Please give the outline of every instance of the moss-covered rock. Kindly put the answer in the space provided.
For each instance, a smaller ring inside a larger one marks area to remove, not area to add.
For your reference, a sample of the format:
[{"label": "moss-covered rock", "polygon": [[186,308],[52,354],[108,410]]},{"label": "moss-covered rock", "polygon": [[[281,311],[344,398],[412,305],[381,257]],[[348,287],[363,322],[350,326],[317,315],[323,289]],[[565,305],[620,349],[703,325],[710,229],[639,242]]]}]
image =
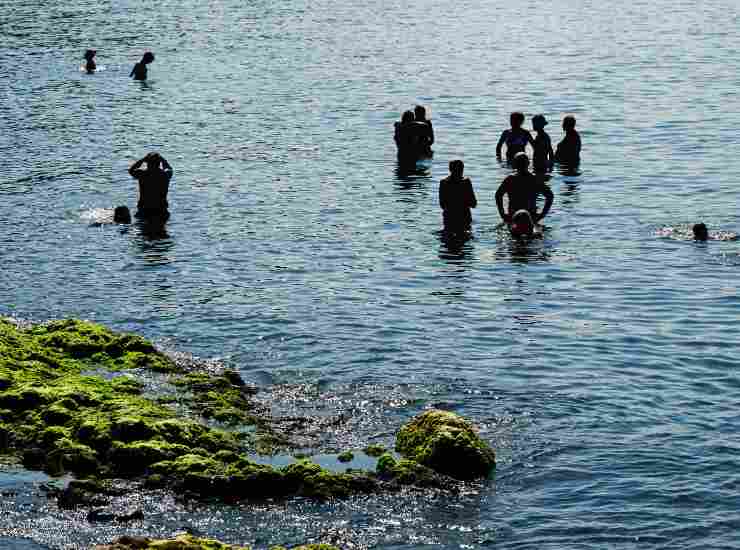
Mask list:
[{"label": "moss-covered rock", "polygon": [[212,539],[198,538],[188,534],[184,534],[170,539],[153,539],[146,537],[135,537],[127,536],[121,537],[113,543],[109,545],[96,545],[93,550],[249,550],[249,547],[226,544]]},{"label": "moss-covered rock", "polygon": [[354,458],[354,454],[350,451],[345,451],[337,455],[337,459],[338,461],[343,463],[352,461]]},{"label": "moss-covered rock", "polygon": [[385,453],[387,449],[383,445],[377,444],[371,444],[364,448],[363,451],[365,454],[371,457],[379,457]]},{"label": "moss-covered rock", "polygon": [[492,448],[477,435],[470,423],[455,413],[438,410],[428,410],[410,421],[397,433],[396,450],[406,458],[427,466],[438,472],[458,479],[465,480],[487,476],[495,467],[495,454]]}]

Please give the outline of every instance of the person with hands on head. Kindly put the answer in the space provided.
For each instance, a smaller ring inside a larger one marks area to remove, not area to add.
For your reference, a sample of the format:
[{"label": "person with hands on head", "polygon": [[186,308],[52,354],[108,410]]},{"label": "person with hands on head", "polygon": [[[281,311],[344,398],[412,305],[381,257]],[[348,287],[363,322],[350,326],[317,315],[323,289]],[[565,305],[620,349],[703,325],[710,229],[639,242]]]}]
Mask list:
[{"label": "person with hands on head", "polygon": [[[136,216],[142,218],[158,218],[166,220],[169,216],[167,197],[169,188],[169,184],[173,174],[172,168],[166,159],[157,153],[153,152],[135,162],[129,169],[129,174],[139,182],[139,195],[138,208]],[[146,162],[146,169],[141,168]]]},{"label": "person with hands on head", "polygon": [[[554,195],[548,186],[544,184],[542,180],[528,171],[529,160],[525,152],[519,152],[512,161],[517,174],[507,176],[496,192],[495,198],[499,214],[506,223],[511,226],[517,213],[521,210],[527,211],[531,218],[532,223],[536,224],[546,216],[552,206]],[[537,209],[537,198],[541,194],[545,199],[545,203],[540,213]],[[503,199],[504,195],[508,195],[508,212],[504,211]]]}]

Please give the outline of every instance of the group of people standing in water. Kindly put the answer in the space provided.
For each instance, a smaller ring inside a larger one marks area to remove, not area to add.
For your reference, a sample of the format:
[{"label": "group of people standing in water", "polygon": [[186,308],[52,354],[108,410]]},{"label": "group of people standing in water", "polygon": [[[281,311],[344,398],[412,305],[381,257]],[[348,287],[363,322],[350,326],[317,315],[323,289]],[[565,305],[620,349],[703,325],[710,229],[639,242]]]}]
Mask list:
[{"label": "group of people standing in water", "polygon": [[[505,179],[496,192],[495,199],[499,214],[514,236],[534,236],[541,232],[539,223],[548,213],[555,197],[545,182],[545,174],[552,170],[555,162],[572,167],[580,163],[581,139],[575,128],[577,120],[572,116],[565,116],[562,127],[566,135],[553,152],[550,136],[543,130],[548,120],[542,115],[535,115],[532,120],[535,137],[526,129],[522,127],[526,117],[520,112],[513,112],[510,117],[511,127],[502,133],[496,147],[496,157],[501,160],[504,147],[507,162],[517,171]],[[470,179],[464,176],[464,163],[460,159],[449,162],[450,175],[439,182],[439,204],[442,211],[445,231],[452,234],[464,234],[470,231],[472,220],[471,209],[477,207],[477,199]],[[404,111],[401,121],[395,123],[394,139],[398,148],[399,160],[404,161],[431,157],[434,134],[431,121],[427,120],[425,108],[417,105],[414,111]],[[529,171],[530,160],[525,151],[528,144],[533,149],[532,162],[534,173]],[[544,207],[538,211],[537,199],[541,194],[544,198]],[[504,197],[508,198],[508,208],[504,208]]]},{"label": "group of people standing in water", "polygon": [[[169,217],[167,197],[169,188],[169,183],[173,173],[172,167],[165,158],[158,153],[152,152],[137,161],[129,168],[129,174],[138,181],[139,189],[139,197],[136,216],[142,219],[165,222]],[[153,52],[146,51],[143,55],[141,61],[135,64],[129,75],[135,80],[146,81],[148,72],[147,66],[155,60]],[[119,206],[114,209],[113,222],[126,224],[131,222],[131,215],[129,209],[125,206]],[[95,73],[97,69],[95,60],[96,50],[88,49],[83,56],[85,60],[84,71],[89,74]]]}]

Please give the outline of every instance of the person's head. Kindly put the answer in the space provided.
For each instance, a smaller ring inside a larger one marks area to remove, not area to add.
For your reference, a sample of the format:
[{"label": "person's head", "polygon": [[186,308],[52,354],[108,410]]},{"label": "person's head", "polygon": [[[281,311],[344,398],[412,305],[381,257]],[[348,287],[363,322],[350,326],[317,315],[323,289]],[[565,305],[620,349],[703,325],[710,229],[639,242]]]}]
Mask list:
[{"label": "person's head", "polygon": [[456,177],[462,177],[464,170],[464,165],[463,161],[458,159],[459,160],[453,160],[449,162],[449,170],[451,174]]},{"label": "person's head", "polygon": [[519,152],[513,157],[512,163],[513,167],[520,173],[526,173],[529,165],[529,159],[525,152]]},{"label": "person's head", "polygon": [[532,117],[532,124],[534,129],[538,131],[543,130],[548,123],[544,115],[539,114]]},{"label": "person's head", "polygon": [[565,117],[564,117],[562,125],[563,130],[567,131],[572,130],[574,130],[576,125],[576,120],[574,116],[569,115]]},{"label": "person's head", "polygon": [[422,122],[426,120],[426,108],[420,105],[415,105],[414,110],[415,120],[419,121],[423,121]]},{"label": "person's head", "polygon": [[88,60],[88,61],[92,60],[95,56],[96,54],[96,50],[87,49],[84,55],[84,59]]},{"label": "person's head", "polygon": [[161,158],[159,154],[155,152],[150,152],[145,158],[147,165],[147,169],[152,169],[159,168],[161,162]]},{"label": "person's head", "polygon": [[532,235],[534,228],[534,223],[528,210],[521,209],[514,213],[510,228],[512,234],[519,236]]},{"label": "person's head", "polygon": [[525,121],[525,117],[523,113],[519,112],[512,112],[510,116],[510,123],[512,128],[520,128]]},{"label": "person's head", "polygon": [[147,64],[153,62],[155,58],[153,53],[148,51],[146,52],[145,52],[142,58],[142,63]]},{"label": "person's head", "polygon": [[402,123],[406,123],[413,122],[415,119],[414,112],[409,110],[407,110],[402,114],[402,118],[401,119]]},{"label": "person's head", "polygon": [[707,240],[709,236],[707,226],[703,223],[697,223],[692,227],[694,238],[697,240],[703,240],[701,241]]},{"label": "person's head", "polygon": [[131,223],[131,215],[128,207],[124,206],[119,206],[114,209],[114,218],[113,216],[114,223],[127,224]]}]

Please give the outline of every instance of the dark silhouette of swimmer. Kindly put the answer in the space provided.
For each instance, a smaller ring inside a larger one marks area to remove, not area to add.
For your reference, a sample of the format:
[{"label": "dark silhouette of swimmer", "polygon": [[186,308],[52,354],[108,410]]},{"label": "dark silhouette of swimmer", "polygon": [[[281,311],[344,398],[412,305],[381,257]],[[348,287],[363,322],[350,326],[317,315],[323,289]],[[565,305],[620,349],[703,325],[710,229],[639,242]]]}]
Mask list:
[{"label": "dark silhouette of swimmer", "polygon": [[496,147],[496,156],[500,161],[501,157],[502,146],[506,144],[506,157],[508,162],[511,162],[516,154],[520,152],[524,152],[528,142],[534,148],[534,142],[531,135],[528,130],[522,128],[525,118],[524,114],[520,112],[513,112],[510,116],[510,120],[511,128],[504,131],[501,135]]},{"label": "dark silhouette of swimmer", "polygon": [[454,160],[449,163],[450,175],[440,181],[439,192],[439,204],[443,212],[444,227],[447,232],[461,233],[469,230],[472,222],[471,209],[477,207],[477,201],[470,178],[463,178],[464,164],[462,160]]},{"label": "dark silhouette of swimmer", "polygon": [[422,122],[416,121],[414,113],[410,110],[403,113],[401,121],[394,124],[394,137],[398,150],[399,157],[412,158],[422,158],[430,156],[431,152],[429,145],[433,140],[433,135],[431,125],[426,122]]},{"label": "dark silhouette of swimmer", "polygon": [[[173,172],[172,168],[166,160],[157,153],[153,152],[134,163],[129,170],[130,175],[138,180],[139,186],[139,198],[136,216],[142,218],[156,218],[165,220],[169,218],[167,197],[170,182]],[[140,167],[146,162],[146,170]]]},{"label": "dark silhouette of swimmer", "polygon": [[[546,216],[550,209],[554,198],[552,191],[537,177],[528,171],[529,159],[525,153],[519,152],[512,161],[517,173],[506,178],[496,191],[495,198],[498,210],[501,217],[506,223],[511,225],[519,210],[526,210],[531,218],[532,225],[536,224]],[[545,198],[545,203],[541,212],[537,213],[537,198],[541,193]],[[504,212],[503,201],[504,195],[508,195],[508,212]]]},{"label": "dark silhouette of swimmer", "polygon": [[96,64],[94,58],[96,54],[96,50],[87,49],[84,55],[84,59],[86,60],[85,69],[88,74],[93,74],[96,70]]},{"label": "dark silhouette of swimmer", "polygon": [[425,146],[426,152],[430,157],[433,153],[431,147],[434,142],[434,133],[433,129],[432,122],[426,118],[426,109],[420,105],[416,105],[414,108],[414,113],[415,121],[421,123],[426,124],[428,127],[429,134],[423,138]]},{"label": "dark silhouette of swimmer", "polygon": [[554,154],[550,137],[545,131],[544,128],[548,123],[544,115],[538,114],[532,118],[533,129],[538,132],[536,138],[534,139],[532,163],[534,172],[539,173],[544,173],[551,170],[554,160]]},{"label": "dark silhouette of swimmer", "polygon": [[154,54],[150,52],[145,52],[140,62],[135,64],[129,76],[132,77],[136,80],[146,80],[148,70],[147,65],[154,61]]},{"label": "dark silhouette of swimmer", "polygon": [[566,116],[563,120],[562,127],[566,134],[562,141],[557,146],[555,155],[555,159],[558,163],[574,166],[578,165],[580,161],[581,141],[579,133],[575,130],[576,120],[574,116]]},{"label": "dark silhouette of swimmer", "polygon": [[709,233],[707,228],[704,223],[698,223],[693,225],[692,229],[695,240],[704,241],[709,240]]},{"label": "dark silhouette of swimmer", "polygon": [[114,209],[113,222],[119,224],[131,224],[131,215],[128,207],[124,206],[119,206]]}]

